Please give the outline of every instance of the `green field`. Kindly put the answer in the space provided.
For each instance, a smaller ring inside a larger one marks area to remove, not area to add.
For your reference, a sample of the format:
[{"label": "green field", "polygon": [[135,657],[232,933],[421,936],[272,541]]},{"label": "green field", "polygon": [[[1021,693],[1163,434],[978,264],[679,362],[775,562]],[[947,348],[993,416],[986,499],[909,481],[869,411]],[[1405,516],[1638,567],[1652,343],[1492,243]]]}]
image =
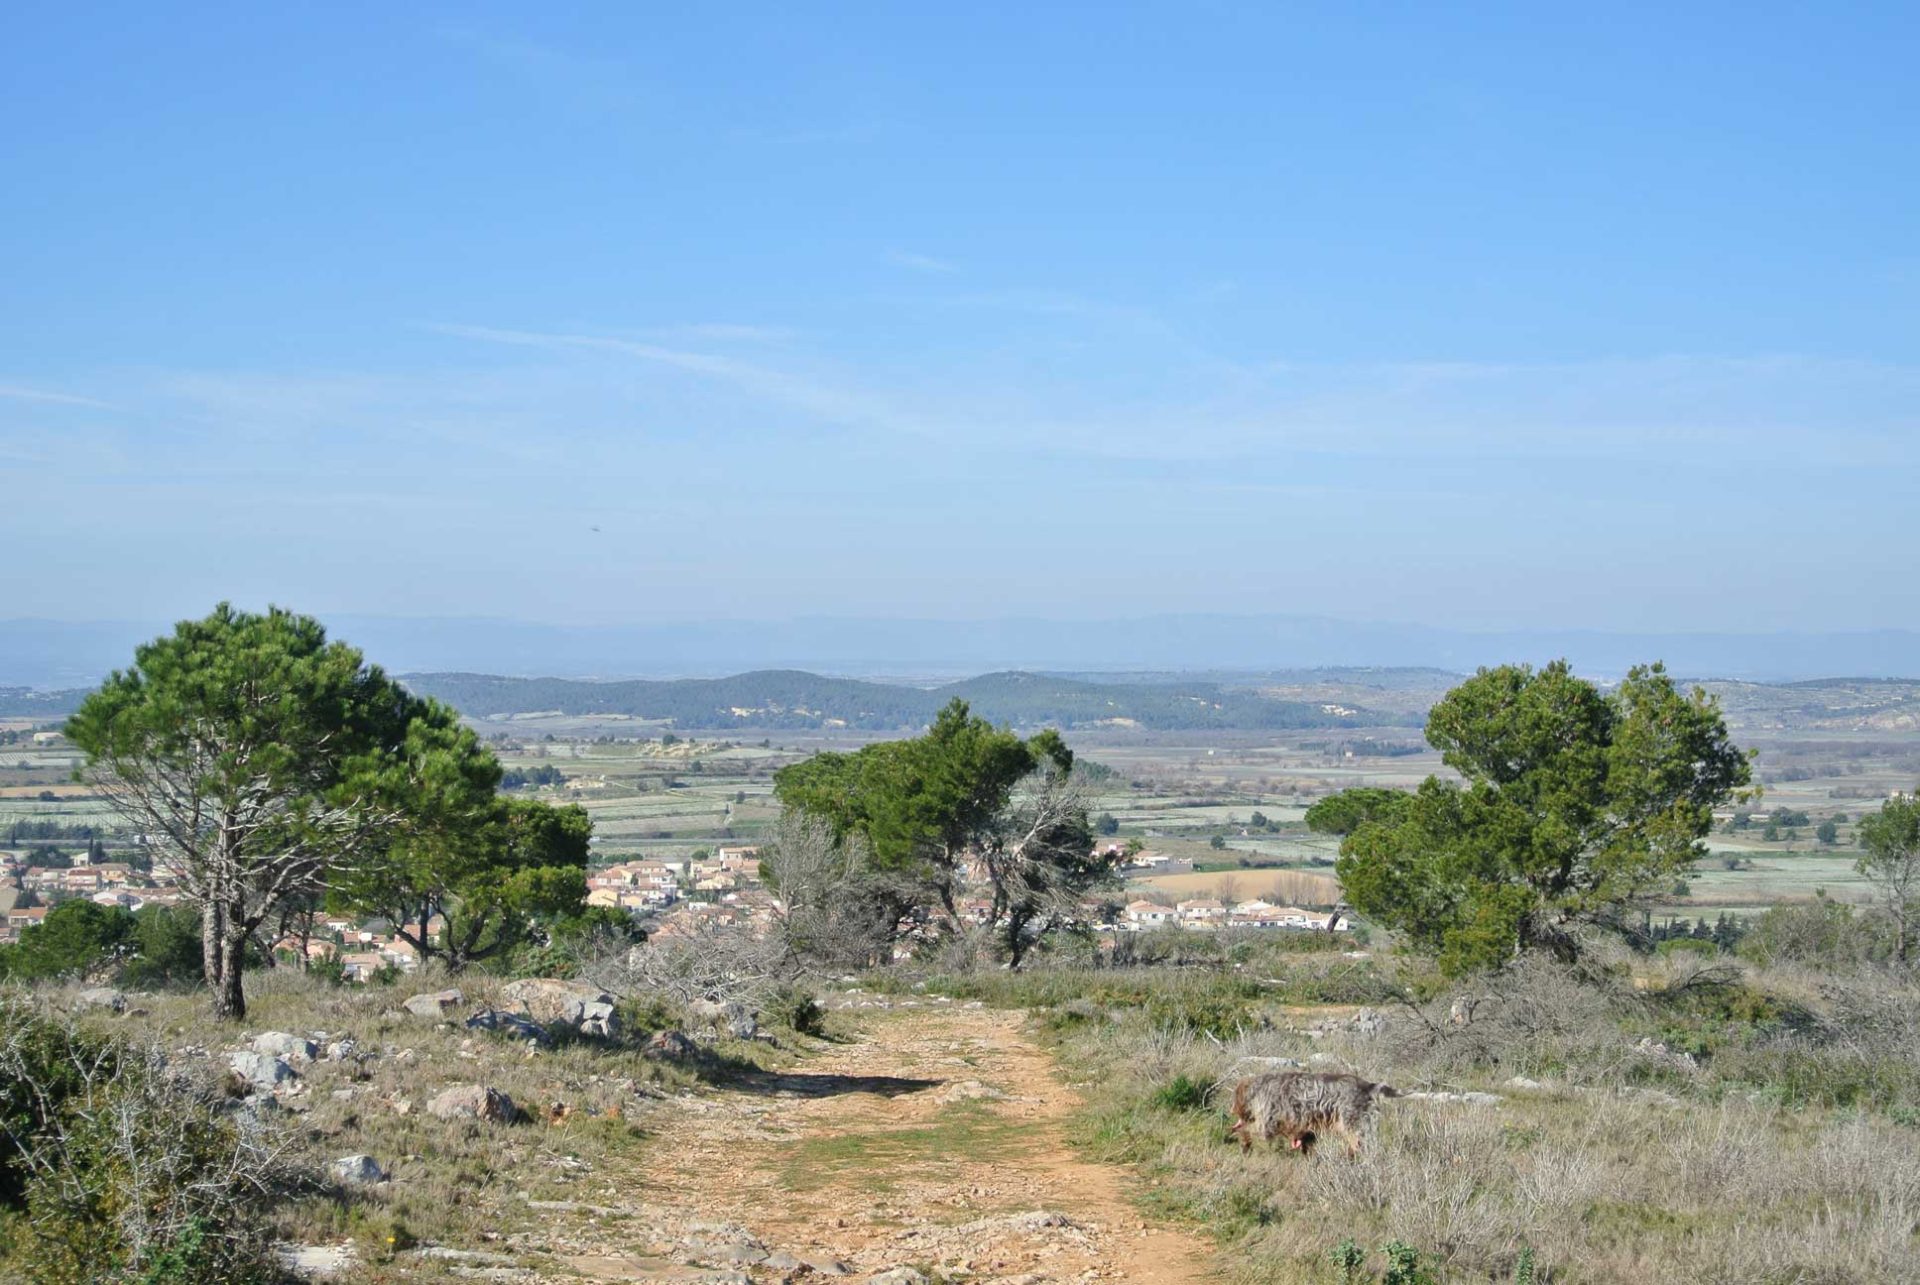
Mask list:
[{"label": "green field", "polygon": [[[1091,787],[1092,811],[1114,817],[1117,841],[1133,839],[1206,872],[1247,874],[1276,868],[1327,873],[1338,849],[1334,840],[1306,832],[1302,819],[1311,800],[1353,785],[1409,788],[1429,773],[1446,771],[1435,754],[1356,758],[1324,731],[1209,733],[1076,733],[1071,739],[1082,760],[1105,769]],[[842,730],[679,735],[668,745],[668,729],[631,718],[519,715],[476,723],[510,771],[559,770],[565,783],[528,789],[535,797],[582,804],[594,819],[596,858],[607,863],[646,854],[675,858],[725,843],[752,844],[765,838],[779,811],[771,793],[773,772],[820,750],[853,748],[879,738],[877,734]],[[1861,900],[1866,890],[1854,869],[1853,824],[1891,790],[1913,788],[1912,770],[1920,760],[1920,732],[1850,732],[1843,736],[1748,727],[1740,735],[1761,751],[1755,766],[1765,794],[1751,806],[1758,815],[1779,807],[1809,814],[1793,838],[1766,842],[1758,824],[1734,834],[1716,826],[1709,858],[1655,914],[1749,913],[1783,898],[1807,898],[1822,890],[1838,899]],[[0,839],[16,821],[104,827],[111,846],[127,847],[131,839],[104,805],[71,781],[79,759],[69,746],[32,744],[34,723],[16,720],[0,725],[15,738],[0,749]],[[1812,826],[1836,813],[1847,816],[1836,848],[1816,844]],[[71,854],[81,845],[55,840],[51,845]],[[1382,730],[1404,741],[1406,728]]]}]

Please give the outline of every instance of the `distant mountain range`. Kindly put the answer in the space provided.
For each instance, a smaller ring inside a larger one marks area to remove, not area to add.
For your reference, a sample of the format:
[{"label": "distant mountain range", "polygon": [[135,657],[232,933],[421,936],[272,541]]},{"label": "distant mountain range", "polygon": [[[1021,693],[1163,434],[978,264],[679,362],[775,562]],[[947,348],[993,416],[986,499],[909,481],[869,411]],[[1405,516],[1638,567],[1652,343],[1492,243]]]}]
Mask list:
[{"label": "distant mountain range", "polygon": [[[926,725],[943,704],[958,696],[992,721],[1028,728],[1049,724],[1071,729],[1136,727],[1148,731],[1262,731],[1421,727],[1430,705],[1462,678],[1458,672],[1427,668],[1332,667],[1248,673],[1044,674],[1012,670],[941,684],[860,680],[789,670],[762,670],[713,679],[603,681],[458,673],[403,674],[412,689],[444,700],[472,718],[494,719],[543,714],[628,717],[685,729],[714,730],[837,728],[882,732],[915,730]],[[1705,680],[1736,730],[1853,733],[1920,733],[1920,679],[1839,678],[1787,683]],[[55,721],[70,712],[90,689],[41,690],[0,686],[0,716]]]},{"label": "distant mountain range", "polygon": [[472,718],[489,718],[535,713],[622,715],[697,729],[842,727],[879,732],[922,728],[950,699],[965,699],[977,715],[1021,727],[1138,727],[1151,730],[1271,730],[1419,724],[1419,719],[1320,702],[1283,699],[1255,690],[1197,681],[1104,683],[1024,672],[1003,672],[932,687],[844,679],[776,669],[713,679],[602,682],[439,673],[406,675],[405,682],[416,691],[445,701]]},{"label": "distant mountain range", "polygon": [[[1477,632],[1288,615],[1166,615],[1108,619],[886,620],[835,618],[594,627],[533,624],[502,620],[327,616],[330,630],[394,672],[459,672],[571,678],[705,678],[769,668],[929,680],[1008,670],[1074,674],[1106,680],[1108,672],[1258,674],[1329,667],[1428,667],[1467,673],[1481,665],[1568,657],[1584,674],[1615,677],[1633,664],[1658,658],[1683,677],[1777,681],[1846,675],[1920,677],[1920,632],[1901,630],[1811,633],[1618,633],[1559,630]],[[165,630],[165,621],[67,623],[16,619],[0,623],[0,683],[36,688],[86,687],[129,661],[134,645]]]}]

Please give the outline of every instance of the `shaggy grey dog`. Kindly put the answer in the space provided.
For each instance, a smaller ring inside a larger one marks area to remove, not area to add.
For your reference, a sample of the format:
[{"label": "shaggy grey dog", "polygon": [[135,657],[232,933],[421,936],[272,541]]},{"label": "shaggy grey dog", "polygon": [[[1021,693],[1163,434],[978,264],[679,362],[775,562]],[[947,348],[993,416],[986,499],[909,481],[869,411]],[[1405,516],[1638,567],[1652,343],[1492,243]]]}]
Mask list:
[{"label": "shaggy grey dog", "polygon": [[1350,1155],[1358,1152],[1357,1130],[1377,1099],[1402,1096],[1399,1090],[1349,1074],[1324,1074],[1300,1072],[1269,1072],[1240,1081],[1235,1087],[1233,1103],[1234,1123],[1228,1137],[1237,1136],[1244,1150],[1250,1149],[1255,1137],[1268,1141],[1285,1136],[1290,1147],[1309,1155],[1321,1132],[1330,1130],[1344,1141]]}]

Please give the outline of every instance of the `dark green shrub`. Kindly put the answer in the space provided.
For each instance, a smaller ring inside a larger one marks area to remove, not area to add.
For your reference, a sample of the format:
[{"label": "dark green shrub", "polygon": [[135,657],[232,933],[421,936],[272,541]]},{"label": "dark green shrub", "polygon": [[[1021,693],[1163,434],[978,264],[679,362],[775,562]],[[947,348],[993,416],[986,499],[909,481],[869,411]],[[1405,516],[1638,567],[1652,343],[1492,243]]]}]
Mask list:
[{"label": "dark green shrub", "polygon": [[802,1035],[819,1036],[825,1033],[825,1011],[811,992],[799,987],[788,985],[776,989],[762,1007],[762,1013],[772,1023]]},{"label": "dark green shrub", "polygon": [[1342,1285],[1356,1285],[1366,1278],[1363,1273],[1367,1253],[1350,1237],[1341,1241],[1328,1252],[1329,1261],[1340,1271]]},{"label": "dark green shrub", "polygon": [[344,986],[347,980],[345,966],[336,953],[312,959],[307,966],[307,973],[332,986]]},{"label": "dark green shrub", "polygon": [[1393,1241],[1382,1248],[1389,1267],[1382,1279],[1382,1285],[1438,1285],[1437,1278],[1422,1264],[1419,1252],[1403,1242]]},{"label": "dark green shrub", "polygon": [[657,994],[620,999],[615,1006],[621,1027],[632,1037],[641,1038],[659,1031],[678,1028],[684,1025],[682,1015],[666,1000]]},{"label": "dark green shrub", "polygon": [[111,974],[136,948],[136,922],[134,914],[119,906],[106,906],[84,900],[69,900],[52,908],[39,925],[28,928],[3,958],[7,976],[20,981],[63,978],[78,979]]},{"label": "dark green shrub", "polygon": [[1151,1103],[1160,1109],[1172,1111],[1193,1111],[1203,1109],[1206,1105],[1209,1094],[1209,1086],[1184,1074],[1179,1074],[1155,1090],[1150,1099]]},{"label": "dark green shrub", "polygon": [[147,988],[165,985],[190,985],[198,983],[203,975],[202,939],[199,911],[189,906],[149,905],[134,913],[138,950],[123,970],[122,980],[129,986]]}]

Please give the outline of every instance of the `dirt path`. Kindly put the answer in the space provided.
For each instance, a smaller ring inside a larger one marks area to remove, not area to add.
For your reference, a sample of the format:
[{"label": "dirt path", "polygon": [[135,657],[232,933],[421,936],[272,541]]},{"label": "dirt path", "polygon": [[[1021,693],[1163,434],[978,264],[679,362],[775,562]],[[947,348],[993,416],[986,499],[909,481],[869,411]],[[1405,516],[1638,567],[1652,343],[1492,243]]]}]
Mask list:
[{"label": "dirt path", "polygon": [[555,1269],[596,1280],[803,1282],[837,1277],[908,1281],[901,1268],[982,1282],[1126,1281],[1168,1285],[1208,1280],[1209,1247],[1198,1235],[1149,1225],[1127,1199],[1135,1177],[1123,1168],[1083,1162],[1066,1143],[1063,1123],[1078,1101],[1055,1077],[1051,1059],[1024,1034],[1020,1016],[955,1004],[874,1014],[856,1039],[812,1057],[792,1073],[767,1076],[740,1088],[663,1102],[643,1122],[652,1133],[643,1170],[591,1186],[620,1196],[598,1206],[563,1201],[542,1208],[552,1221],[542,1238]]}]

